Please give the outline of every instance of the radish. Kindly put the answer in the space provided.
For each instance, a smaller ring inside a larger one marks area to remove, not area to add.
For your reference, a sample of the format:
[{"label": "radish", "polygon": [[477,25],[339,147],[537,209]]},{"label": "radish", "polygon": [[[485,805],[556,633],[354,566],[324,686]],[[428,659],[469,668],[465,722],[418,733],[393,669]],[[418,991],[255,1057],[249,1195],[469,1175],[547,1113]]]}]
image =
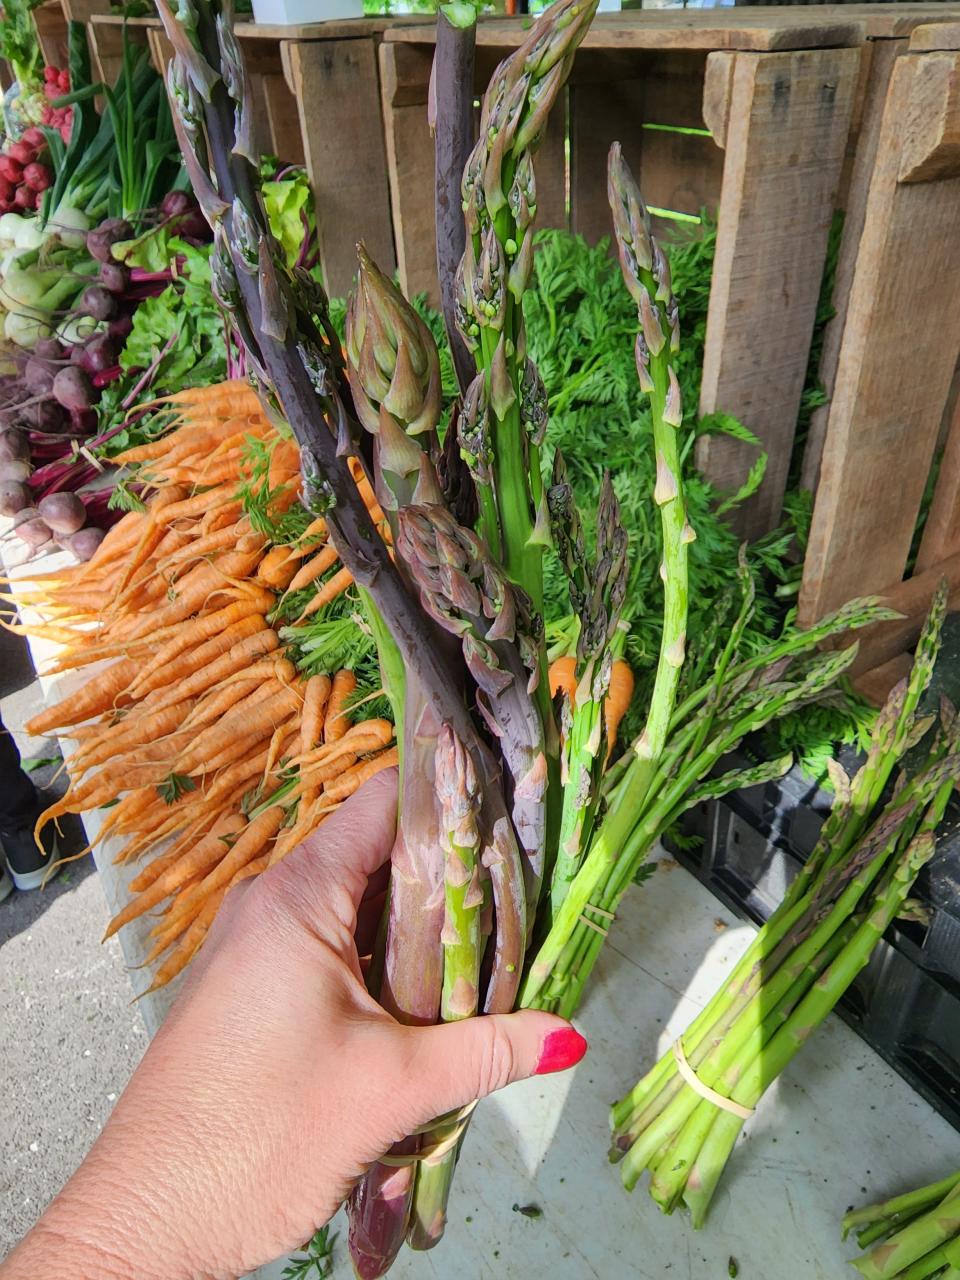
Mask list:
[{"label": "radish", "polygon": [[0,515],[7,517],[14,517],[26,509],[30,509],[31,497],[28,489],[21,481],[0,479]]},{"label": "radish", "polygon": [[36,126],[27,129],[23,132],[21,140],[33,148],[34,148],[38,155],[43,153],[47,147],[47,139],[42,129]]},{"label": "radish", "polygon": [[9,203],[13,198],[15,192],[15,188],[13,184],[9,182],[6,178],[0,177],[0,203]]},{"label": "radish", "polygon": [[61,546],[68,550],[80,561],[90,560],[105,537],[104,530],[91,526],[87,526],[76,533],[58,539]]},{"label": "radish", "polygon": [[19,538],[33,547],[38,547],[51,540],[52,532],[35,507],[28,506],[18,510],[14,517],[14,531]]},{"label": "radish", "polygon": [[38,512],[50,529],[56,534],[72,534],[77,532],[86,522],[86,509],[81,499],[74,493],[64,491],[50,494],[40,500],[37,505]]},{"label": "radish", "polygon": [[0,155],[0,175],[15,187],[22,181],[23,173],[23,167],[12,157],[8,155]]},{"label": "radish", "polygon": [[53,381],[53,394],[57,402],[66,409],[82,411],[90,408],[92,401],[92,387],[86,373],[79,367],[74,366],[59,370]]},{"label": "radish", "polygon": [[32,191],[41,192],[47,189],[52,184],[52,175],[47,166],[37,162],[33,162],[24,167],[23,181]]},{"label": "radish", "polygon": [[34,149],[24,142],[20,141],[12,144],[7,147],[6,154],[10,156],[19,164],[23,166],[27,166],[36,160],[36,153]]},{"label": "radish", "polygon": [[23,185],[17,187],[14,197],[14,208],[20,210],[28,210],[34,207],[34,193],[27,187]]}]

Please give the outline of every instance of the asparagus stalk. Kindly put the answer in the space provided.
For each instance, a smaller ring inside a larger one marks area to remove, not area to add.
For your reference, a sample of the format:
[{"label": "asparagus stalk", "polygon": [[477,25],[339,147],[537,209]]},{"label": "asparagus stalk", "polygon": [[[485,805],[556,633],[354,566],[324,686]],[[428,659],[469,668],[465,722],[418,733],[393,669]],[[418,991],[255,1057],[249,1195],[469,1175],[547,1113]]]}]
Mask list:
[{"label": "asparagus stalk", "polygon": [[936,1182],[864,1208],[847,1212],[841,1222],[842,1239],[846,1239],[851,1231],[856,1232],[858,1243],[863,1247],[873,1241],[864,1237],[879,1227],[882,1234],[891,1232],[938,1204],[960,1185],[960,1170]]},{"label": "asparagus stalk", "polygon": [[[739,963],[730,980],[682,1037],[686,1056],[701,1083],[751,1109],[845,991],[902,905],[920,867],[933,853],[935,829],[941,819],[957,773],[960,738],[956,714],[946,702],[941,709],[941,731],[931,749],[926,767],[897,790],[876,818],[881,786],[926,722],[916,711],[932,670],[943,612],[938,598],[909,682],[893,693],[877,723],[867,762],[852,784],[838,777],[840,796],[807,869]],[[744,1120],[705,1100],[681,1079],[671,1053],[611,1113],[617,1156],[624,1152],[623,1181],[630,1189],[646,1166],[652,1170],[651,1193],[667,1212],[684,1200],[699,1227]],[[852,918],[859,922],[849,938]]]},{"label": "asparagus stalk", "polygon": [[620,525],[618,506],[608,474],[603,479],[598,516],[596,563],[590,563],[586,554],[583,533],[562,455],[558,450],[548,500],[555,544],[568,576],[571,607],[580,624],[577,645],[577,687],[574,707],[565,709],[570,725],[563,738],[562,769],[563,795],[559,839],[550,882],[550,917],[554,920],[583,859],[599,799],[600,778],[610,744],[604,742],[603,702],[609,688],[615,638],[620,621],[627,583],[626,537]]},{"label": "asparagus stalk", "polygon": [[471,0],[456,0],[438,7],[436,45],[431,81],[431,121],[435,138],[435,200],[437,263],[443,317],[461,393],[465,394],[474,374],[473,360],[456,325],[455,302],[455,282],[457,269],[465,250],[466,238],[460,199],[460,179],[474,143],[473,94],[476,30],[476,9]]}]

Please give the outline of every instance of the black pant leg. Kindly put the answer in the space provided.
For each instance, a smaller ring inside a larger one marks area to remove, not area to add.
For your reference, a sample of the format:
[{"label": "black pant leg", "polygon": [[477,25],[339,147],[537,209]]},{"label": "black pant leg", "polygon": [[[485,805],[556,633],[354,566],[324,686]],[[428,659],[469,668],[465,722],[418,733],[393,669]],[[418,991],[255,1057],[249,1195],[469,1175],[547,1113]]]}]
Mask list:
[{"label": "black pant leg", "polygon": [[36,817],[37,795],[35,787],[22,768],[19,753],[12,735],[5,728],[0,719],[0,831],[13,831],[32,826]]}]

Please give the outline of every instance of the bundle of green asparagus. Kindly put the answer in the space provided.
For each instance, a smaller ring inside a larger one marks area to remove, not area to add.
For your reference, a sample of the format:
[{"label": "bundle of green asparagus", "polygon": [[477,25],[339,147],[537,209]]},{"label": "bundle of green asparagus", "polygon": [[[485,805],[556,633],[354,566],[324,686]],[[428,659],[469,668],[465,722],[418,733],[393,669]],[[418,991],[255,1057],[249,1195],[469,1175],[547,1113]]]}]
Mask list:
[{"label": "bundle of green asparagus", "polygon": [[[856,602],[804,635],[789,629],[764,652],[746,658],[737,650],[753,601],[746,569],[742,608],[729,636],[696,637],[687,661],[687,550],[695,535],[686,520],[681,463],[682,406],[675,373],[680,324],[668,266],[618,146],[610,152],[609,192],[624,281],[637,305],[636,371],[652,405],[657,507],[664,545],[662,646],[644,731],[621,760],[608,767],[615,738],[603,713],[621,637],[628,554],[612,482],[603,484],[595,545],[588,547],[561,457],[548,484],[539,457],[547,425],[547,391],[526,349],[521,301],[531,274],[537,200],[533,156],[598,0],[557,0],[495,72],[483,102],[478,140],[466,159],[461,187],[466,244],[455,279],[440,290],[463,346],[456,364],[462,392],[441,444],[438,355],[429,331],[396,287],[360,249],[358,283],[348,311],[345,364],[331,329],[326,296],[311,278],[288,270],[268,227],[250,142],[251,104],[227,5],[218,0],[157,1],[174,53],[168,80],[178,136],[197,196],[215,231],[214,279],[218,297],[242,338],[263,397],[289,424],[300,446],[303,506],[325,520],[331,541],[355,580],[377,647],[401,747],[400,805],[386,920],[366,977],[372,992],[397,1020],[414,1025],[508,1011],[519,1004],[572,1013],[624,893],[661,832],[691,803],[784,770],[788,759],[708,779],[723,754],[784,710],[824,697],[854,657],[854,648],[821,654],[817,647],[825,638],[891,615],[871,602]],[[404,1140],[368,1171],[348,1203],[351,1255],[360,1277],[384,1275],[406,1239],[415,1248],[432,1248],[443,1234],[447,1197],[469,1117],[458,1114]],[[566,570],[578,627],[573,686],[550,697],[542,616],[544,550],[552,541]],[[463,42],[443,40],[435,73],[437,109],[471,119],[472,83],[463,74]],[[391,528],[388,545],[373,526],[348,464],[360,461]],[[437,132],[454,151],[464,129],[441,130]]]},{"label": "bundle of green asparagus", "polygon": [[939,1181],[873,1206],[846,1213],[842,1226],[843,1239],[854,1230],[859,1246],[869,1251],[851,1264],[868,1280],[960,1280],[960,1172]]},{"label": "bundle of green asparagus", "polygon": [[[650,1194],[666,1213],[685,1203],[697,1228],[701,1225],[740,1130],[764,1093],[838,1001],[869,958],[877,941],[901,911],[918,871],[934,852],[934,836],[960,768],[960,720],[951,704],[942,702],[937,731],[931,733],[934,717],[920,714],[919,703],[932,675],[947,595],[941,586],[918,645],[911,676],[893,689],[877,720],[866,761],[852,781],[835,765],[836,800],[815,849],[780,905],[746,951],[726,983],[657,1065],[612,1109],[613,1145],[611,1158],[622,1162],[623,1185],[632,1190],[645,1168],[651,1170]],[[887,784],[908,751],[922,740],[929,742],[922,765],[900,770],[891,790]]]}]

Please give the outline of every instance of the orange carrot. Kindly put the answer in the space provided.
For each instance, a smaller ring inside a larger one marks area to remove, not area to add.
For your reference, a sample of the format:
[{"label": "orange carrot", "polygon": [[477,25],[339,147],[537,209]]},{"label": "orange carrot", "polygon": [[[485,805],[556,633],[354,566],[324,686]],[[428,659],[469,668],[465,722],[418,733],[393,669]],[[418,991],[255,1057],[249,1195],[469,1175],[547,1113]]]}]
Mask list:
[{"label": "orange carrot", "polygon": [[185,897],[175,905],[167,924],[172,925],[177,918],[187,913],[196,902],[205,900],[219,889],[228,885],[235,874],[261,853],[264,847],[278,832],[286,817],[286,809],[281,805],[273,805],[250,821],[237,837],[227,854]]},{"label": "orange carrot", "polygon": [[322,797],[324,803],[339,803],[355,792],[363,783],[384,769],[395,766],[398,761],[398,751],[396,747],[391,748],[354,766],[324,786]]},{"label": "orange carrot", "polygon": [[166,985],[184,969],[199,949],[205,939],[229,886],[225,886],[204,903],[203,907],[190,924],[177,947],[157,969],[152,983],[137,999],[160,989]]},{"label": "orange carrot", "polygon": [[266,630],[264,614],[274,598],[265,591],[256,597],[238,600],[213,612],[195,617],[178,628],[177,634],[159,648],[153,658],[143,666],[141,673],[131,687],[130,693],[137,698],[169,682],[169,673],[164,669],[176,660],[178,678],[192,674],[225,653],[235,644],[256,632]]},{"label": "orange carrot", "polygon": [[269,736],[278,722],[299,710],[301,703],[300,695],[292,688],[282,688],[260,702],[248,712],[241,706],[236,707],[219,722],[194,737],[189,747],[176,761],[176,772],[189,774],[201,768],[207,770],[225,749],[234,744],[260,740],[258,736]]},{"label": "orange carrot", "polygon": [[129,902],[109,923],[103,937],[104,942],[126,924],[142,915],[182,886],[193,876],[205,874],[225,856],[229,849],[229,841],[223,838],[238,834],[246,826],[243,817],[237,813],[223,814],[208,833],[185,854],[164,870],[147,889]]},{"label": "orange carrot", "polygon": [[[184,662],[184,678],[180,678],[175,669],[170,674],[175,683],[164,692],[162,683],[156,691],[161,695],[152,705],[156,711],[171,703],[175,698],[194,697],[220,685],[223,680],[236,674],[249,679],[252,669],[260,664],[251,661],[275,650],[279,643],[276,633],[264,626],[255,629],[252,624],[259,619],[262,623],[262,616],[257,614],[242,620],[243,625],[234,628],[232,637],[225,637],[227,643],[233,640],[229,648],[211,661],[202,661],[199,650],[208,650],[214,641],[208,641],[180,659]],[[261,670],[272,671],[276,663],[272,657]]]},{"label": "orange carrot", "polygon": [[327,742],[323,745],[297,757],[295,761],[302,770],[311,768],[315,765],[324,765],[346,751],[354,751],[357,755],[385,747],[394,737],[394,726],[386,719],[376,718],[356,723],[348,728],[340,737]]},{"label": "orange carrot", "polygon": [[289,548],[280,544],[271,548],[259,563],[256,573],[256,577],[273,589],[282,590],[286,588],[298,572],[296,561],[290,562]]},{"label": "orange carrot", "polygon": [[333,742],[343,737],[350,727],[347,711],[349,701],[356,689],[357,681],[354,671],[342,668],[334,676],[323,725],[323,742]]},{"label": "orange carrot", "polygon": [[40,736],[55,728],[63,728],[128,703],[124,692],[140,667],[140,663],[131,658],[114,664],[89,681],[79,690],[27,721],[25,727],[30,734]]},{"label": "orange carrot", "polygon": [[606,760],[608,762],[617,737],[620,724],[629,707],[633,695],[635,684],[633,673],[628,663],[622,659],[616,659],[612,666],[609,689],[604,702],[604,715],[607,745]]},{"label": "orange carrot", "polygon": [[147,633],[155,634],[158,630],[182,622],[202,606],[207,605],[214,595],[237,594],[227,591],[227,584],[234,580],[245,580],[259,559],[260,550],[241,549],[225,554],[213,561],[200,564],[177,583],[176,599],[167,605],[138,619],[127,635],[127,640],[137,640]]},{"label": "orange carrot", "polygon": [[555,697],[559,690],[563,692],[569,700],[571,708],[575,707],[577,682],[576,671],[576,658],[572,656],[560,656],[550,664],[548,673],[550,696]]},{"label": "orange carrot", "polygon": [[144,742],[158,741],[172,733],[179,727],[193,705],[192,699],[187,699],[147,712],[135,717],[127,717],[108,729],[99,740],[95,740],[69,756],[70,771],[87,770],[112,758],[127,752],[128,748],[135,747]]},{"label": "orange carrot", "polygon": [[352,585],[354,580],[349,569],[343,567],[322,585],[316,595],[303,611],[297,621],[301,622],[329,604]]},{"label": "orange carrot", "polygon": [[304,703],[301,724],[300,753],[305,754],[322,741],[325,714],[332,689],[332,682],[327,674],[318,674],[308,679],[304,694]]},{"label": "orange carrot", "polygon": [[315,555],[310,558],[297,572],[288,585],[287,590],[292,593],[304,588],[328,571],[339,558],[337,551],[331,544],[327,544]]}]

